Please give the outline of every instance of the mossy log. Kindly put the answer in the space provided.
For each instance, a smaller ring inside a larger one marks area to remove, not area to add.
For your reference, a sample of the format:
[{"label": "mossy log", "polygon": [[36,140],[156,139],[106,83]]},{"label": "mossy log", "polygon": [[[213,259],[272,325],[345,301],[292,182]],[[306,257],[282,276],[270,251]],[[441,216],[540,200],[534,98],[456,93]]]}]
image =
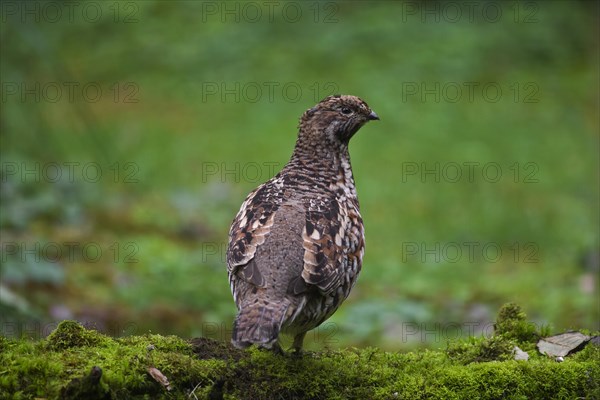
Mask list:
[{"label": "mossy log", "polygon": [[[228,344],[202,338],[187,341],[177,337],[149,334],[116,339],[85,328],[75,321],[64,321],[46,339],[36,342],[0,337],[0,398],[133,399],[177,398],[196,399],[553,399],[600,399],[600,352],[598,346],[590,343],[581,351],[560,362],[535,352],[535,343],[539,334],[516,305],[508,305],[501,310],[496,325],[496,333],[491,337],[471,338],[449,344],[447,349],[438,351],[425,350],[403,353],[381,351],[376,348],[333,350],[299,355],[280,355],[259,349],[237,350]],[[514,360],[513,353],[516,345],[531,354],[530,360]]]}]

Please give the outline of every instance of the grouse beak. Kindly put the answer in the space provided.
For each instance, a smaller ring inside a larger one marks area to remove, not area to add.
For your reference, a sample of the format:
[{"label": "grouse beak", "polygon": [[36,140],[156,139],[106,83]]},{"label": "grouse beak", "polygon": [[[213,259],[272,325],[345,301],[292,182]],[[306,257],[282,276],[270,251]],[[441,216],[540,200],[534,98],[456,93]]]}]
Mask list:
[{"label": "grouse beak", "polygon": [[368,120],[380,120],[380,119],[377,114],[373,111],[371,111],[371,112],[368,116]]}]

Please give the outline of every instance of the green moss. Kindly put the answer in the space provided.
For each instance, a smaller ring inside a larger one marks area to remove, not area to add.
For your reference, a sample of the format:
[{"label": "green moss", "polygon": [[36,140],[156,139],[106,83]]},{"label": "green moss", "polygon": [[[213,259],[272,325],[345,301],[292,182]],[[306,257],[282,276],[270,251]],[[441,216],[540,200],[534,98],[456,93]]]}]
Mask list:
[{"label": "green moss", "polygon": [[[352,348],[338,351],[308,352],[301,356],[279,355],[253,348],[243,351],[232,348],[229,344],[201,338],[188,342],[176,337],[149,334],[121,339],[112,339],[72,322],[64,322],[45,340],[38,342],[0,338],[0,394],[6,398],[66,398],[110,399],[149,398],[273,399],[286,398],[336,399],[463,399],[598,398],[600,377],[600,355],[597,346],[589,345],[581,352],[558,363],[547,357],[537,356],[527,361],[512,361],[512,346],[519,341],[520,325],[505,321],[526,321],[520,311],[507,318],[499,316],[497,324],[505,327],[514,326],[516,330],[500,329],[491,338],[472,338],[466,341],[453,343],[446,352],[423,350],[406,353],[384,352],[375,348],[358,349]],[[151,366],[157,369],[169,380],[169,388],[158,382],[147,372]]]},{"label": "green moss", "polygon": [[501,336],[493,336],[488,338],[471,338],[467,341],[459,341],[449,344],[446,351],[450,359],[457,363],[465,365],[474,362],[502,361],[511,359],[513,354],[514,342]]},{"label": "green moss", "polygon": [[571,356],[570,355],[570,359],[576,361],[583,362],[587,361],[600,360],[600,347],[591,343],[588,343],[583,350]]},{"label": "green moss", "polygon": [[68,399],[110,399],[111,397],[110,391],[107,385],[101,381],[102,375],[102,370],[100,367],[94,366],[88,374],[80,378],[75,378],[60,390],[60,397]]},{"label": "green moss", "polygon": [[528,321],[525,313],[517,303],[508,303],[503,305],[499,311],[496,322],[494,326],[495,330],[495,335],[501,335],[509,339],[513,339],[519,343],[531,343],[535,342],[547,332],[543,332],[539,331],[536,325]]},{"label": "green moss", "polygon": [[[144,335],[119,339],[112,339],[71,321],[64,321],[44,340],[37,343],[13,340],[2,337],[0,344],[3,350],[0,356],[0,393],[9,393],[9,398],[30,397],[61,398],[125,398],[149,396],[153,398],[172,398],[173,394],[189,393],[199,384],[198,394],[211,389],[216,377],[222,375],[226,365],[222,360],[202,360],[195,357],[190,344],[175,336]],[[155,367],[165,375],[171,384],[170,392],[148,374],[148,367]]]},{"label": "green moss", "polygon": [[526,315],[519,305],[512,303],[507,303],[500,309],[494,326],[495,330],[493,336],[477,338],[472,337],[465,341],[456,341],[448,344],[446,354],[455,362],[464,365],[475,362],[503,361],[513,359],[515,345],[520,348],[531,356],[536,354],[535,345],[540,338],[547,335],[546,328],[538,329],[536,325],[528,321]]},{"label": "green moss", "polygon": [[79,322],[66,320],[61,322],[53,332],[48,337],[46,342],[49,349],[54,350],[61,350],[74,347],[95,346],[100,344],[109,340],[107,337],[93,330],[85,329]]}]

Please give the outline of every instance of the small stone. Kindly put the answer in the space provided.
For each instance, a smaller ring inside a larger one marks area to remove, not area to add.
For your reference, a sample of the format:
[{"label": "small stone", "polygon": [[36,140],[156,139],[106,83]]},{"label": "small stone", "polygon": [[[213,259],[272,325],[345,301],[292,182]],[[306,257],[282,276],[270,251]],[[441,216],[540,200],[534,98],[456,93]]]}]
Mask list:
[{"label": "small stone", "polygon": [[541,354],[545,354],[551,357],[563,357],[581,350],[590,340],[592,338],[579,332],[568,332],[562,334],[542,339],[537,343],[537,347]]},{"label": "small stone", "polygon": [[515,346],[514,349],[514,360],[522,360],[527,361],[529,358],[529,354],[526,352],[522,350],[517,346]]},{"label": "small stone", "polygon": [[564,360],[564,358],[560,356],[555,358],[556,362],[563,362]]}]

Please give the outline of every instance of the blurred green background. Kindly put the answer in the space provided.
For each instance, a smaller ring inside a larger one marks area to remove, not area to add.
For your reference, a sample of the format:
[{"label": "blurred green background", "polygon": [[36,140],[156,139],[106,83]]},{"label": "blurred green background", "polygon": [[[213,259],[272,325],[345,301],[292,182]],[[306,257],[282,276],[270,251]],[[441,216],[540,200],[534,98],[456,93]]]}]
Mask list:
[{"label": "blurred green background", "polygon": [[208,2],[194,1],[82,2],[4,1],[1,12],[1,231],[2,253],[0,297],[3,335],[42,337],[61,319],[74,318],[115,336],[152,332],[228,340],[235,309],[226,278],[225,249],[229,225],[248,191],[269,178],[287,162],[294,145],[298,117],[321,98],[334,93],[355,94],[366,100],[382,119],[363,128],[353,140],[350,149],[365,227],[367,244],[363,272],[349,299],[327,323],[306,337],[308,348],[376,345],[391,349],[445,346],[447,339],[489,332],[498,306],[509,301],[518,301],[538,324],[549,324],[557,331],[572,328],[598,329],[599,190],[598,93],[598,7],[596,2],[300,2]]}]

